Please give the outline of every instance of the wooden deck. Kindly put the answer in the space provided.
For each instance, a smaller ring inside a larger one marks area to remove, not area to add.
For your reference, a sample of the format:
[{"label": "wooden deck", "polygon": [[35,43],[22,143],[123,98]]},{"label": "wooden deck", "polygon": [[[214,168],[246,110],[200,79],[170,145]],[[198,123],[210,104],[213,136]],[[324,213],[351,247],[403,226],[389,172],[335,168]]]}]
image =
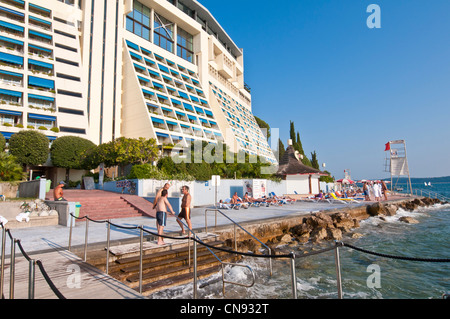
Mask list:
[{"label": "wooden deck", "polygon": [[[141,299],[145,297],[117,280],[103,273],[98,269],[86,263],[76,255],[66,250],[55,251],[52,252],[34,255],[30,255],[30,258],[41,261],[46,272],[55,286],[66,299]],[[14,299],[28,299],[29,263],[21,254],[16,251],[15,283],[14,292]],[[58,299],[47,283],[38,266],[36,264],[35,299]],[[10,299],[10,259],[8,255],[5,259],[5,272],[3,294],[6,299]]]}]

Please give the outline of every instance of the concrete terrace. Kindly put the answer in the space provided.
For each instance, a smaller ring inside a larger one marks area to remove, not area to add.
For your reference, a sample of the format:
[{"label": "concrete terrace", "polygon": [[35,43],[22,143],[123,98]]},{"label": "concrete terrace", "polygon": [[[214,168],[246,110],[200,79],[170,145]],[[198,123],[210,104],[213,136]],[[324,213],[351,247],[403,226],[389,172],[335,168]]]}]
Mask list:
[{"label": "concrete terrace", "polygon": [[[97,298],[106,299],[141,298],[142,296],[120,282],[104,274],[99,270],[83,261],[79,258],[85,242],[86,224],[84,220],[74,224],[72,235],[72,251],[77,253],[68,252],[69,228],[61,225],[23,228],[9,230],[15,239],[19,239],[24,250],[33,259],[40,259],[52,281],[56,280],[56,285],[64,288],[63,295],[70,299],[84,299]],[[227,216],[240,224],[247,223],[262,223],[275,219],[293,218],[304,215],[308,215],[312,212],[327,211],[365,206],[374,202],[363,202],[355,204],[301,202],[279,206],[242,208],[238,210],[222,210]],[[89,222],[88,235],[88,250],[101,250],[106,246],[107,232],[107,223],[99,223]],[[135,244],[139,242],[140,231],[136,229],[125,229],[111,226],[111,247],[117,249],[119,245]],[[151,232],[156,233],[156,218],[145,216],[137,217],[118,218],[110,220],[113,224],[126,227],[141,226]],[[16,271],[19,288],[17,298],[27,298],[26,287],[28,264],[20,254],[20,250],[16,247]],[[79,266],[83,275],[82,281],[90,287],[83,293],[78,289],[67,289],[65,281],[70,274],[66,272],[66,267],[73,264]],[[191,219],[194,231],[203,233],[205,229],[205,210],[215,208],[211,207],[197,207],[193,209]],[[168,217],[164,233],[171,236],[178,236],[180,228],[174,217]],[[36,298],[56,298],[51,292],[40,274],[39,270],[36,270],[39,287],[45,287]],[[208,232],[210,233],[216,222],[215,213],[212,211],[207,214]],[[217,214],[217,226],[226,226],[232,223],[221,214]],[[148,249],[159,248],[152,239],[146,243]],[[7,257],[11,250],[9,237],[5,245]],[[8,286],[9,276],[9,270],[5,270],[5,286]],[[390,201],[404,199],[404,197],[391,197]],[[174,244],[175,240],[164,240],[170,245]],[[9,266],[9,256],[6,260]]]}]

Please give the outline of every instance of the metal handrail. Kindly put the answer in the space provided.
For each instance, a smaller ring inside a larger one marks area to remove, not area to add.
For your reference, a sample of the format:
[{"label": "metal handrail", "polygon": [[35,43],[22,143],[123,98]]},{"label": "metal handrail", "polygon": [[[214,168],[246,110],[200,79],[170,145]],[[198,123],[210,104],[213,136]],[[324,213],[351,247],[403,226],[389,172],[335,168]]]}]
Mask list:
[{"label": "metal handrail", "polygon": [[450,198],[447,197],[439,193],[426,190],[420,189],[415,189],[416,195],[417,196],[419,196],[419,190],[420,192],[420,196],[425,196],[422,194],[429,195],[425,197],[438,199],[442,201],[446,201],[450,202]]},{"label": "metal handrail", "polygon": [[[241,264],[224,262],[211,250],[208,246],[204,245],[213,255],[216,259],[220,262],[222,270],[222,287],[223,295],[225,295],[225,283],[227,283],[242,286],[249,288],[255,284],[255,274],[253,270],[250,266]],[[224,265],[236,266],[245,268],[249,269],[253,277],[253,281],[251,285],[244,285],[236,282],[226,281],[224,279]],[[198,298],[197,297],[197,282],[196,284],[197,276],[197,251],[196,242],[194,239],[194,299]],[[196,235],[194,231],[189,228],[182,220],[176,217],[193,235],[198,241],[202,243],[201,239]],[[190,266],[190,238],[189,236],[188,246],[189,258],[188,256]]]},{"label": "metal handrail", "polygon": [[[190,244],[191,238],[190,234],[192,233],[194,240],[194,299],[198,298],[197,297],[197,242],[203,243],[199,237],[180,219],[176,217],[189,231],[188,244],[188,261],[190,267]],[[86,225],[84,251],[84,261],[87,261],[88,232],[89,220],[99,223],[104,222],[108,224],[107,231],[106,264],[106,272],[108,275],[109,269],[110,234],[111,228],[110,229],[111,220],[97,221],[92,220],[87,216],[85,216],[86,220]],[[139,279],[139,293],[142,293],[142,277],[143,271],[142,267],[143,263],[143,233],[144,231],[154,236],[158,236],[147,230],[146,231],[142,225],[140,226],[131,228],[140,229],[140,246]],[[222,267],[222,278],[224,278],[224,265],[230,265],[244,267],[250,269],[250,270],[254,279],[255,278],[255,274],[253,270],[250,266],[223,262],[205,243],[204,245],[220,263]],[[71,216],[68,251],[71,251],[71,243],[73,224],[75,218],[82,219],[74,216],[71,212],[70,216]],[[223,293],[225,293],[225,283],[229,283],[239,285],[243,285],[239,283],[223,281]],[[252,287],[256,281],[253,280],[252,284],[245,287]],[[180,238],[181,241],[187,238]],[[125,227],[129,229],[130,227]]]},{"label": "metal handrail", "polygon": [[[217,211],[221,214],[234,224],[234,237],[235,249],[237,252],[237,245],[236,226],[237,226],[257,241],[268,250],[268,254],[271,255],[272,251],[270,247],[269,247],[256,237],[248,231],[235,221],[218,209],[205,209],[205,232],[207,232],[207,214],[210,210],[215,212],[215,227],[217,227]],[[269,265],[270,275],[271,277],[273,272],[272,269],[272,260],[273,259],[269,258]]]}]

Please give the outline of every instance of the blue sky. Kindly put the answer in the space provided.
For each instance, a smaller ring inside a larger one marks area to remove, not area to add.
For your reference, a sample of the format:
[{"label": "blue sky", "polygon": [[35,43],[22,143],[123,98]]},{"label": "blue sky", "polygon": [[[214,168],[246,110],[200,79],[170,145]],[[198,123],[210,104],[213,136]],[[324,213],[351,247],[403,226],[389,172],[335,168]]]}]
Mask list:
[{"label": "blue sky", "polygon": [[[389,177],[389,173],[384,172],[384,144],[391,140],[405,139],[411,177],[450,176],[450,0],[370,0],[281,0],[275,1],[257,0],[199,0],[213,15],[238,46],[244,49],[245,82],[251,87],[253,113],[265,121],[273,128],[279,128],[282,141],[286,146],[289,135],[289,120],[294,121],[307,156],[315,149],[320,163],[325,162],[326,168],[337,178],[343,178],[344,169],[349,169],[354,179]],[[381,29],[368,29],[366,22],[370,14],[365,11],[369,4],[378,4],[381,10]]]}]

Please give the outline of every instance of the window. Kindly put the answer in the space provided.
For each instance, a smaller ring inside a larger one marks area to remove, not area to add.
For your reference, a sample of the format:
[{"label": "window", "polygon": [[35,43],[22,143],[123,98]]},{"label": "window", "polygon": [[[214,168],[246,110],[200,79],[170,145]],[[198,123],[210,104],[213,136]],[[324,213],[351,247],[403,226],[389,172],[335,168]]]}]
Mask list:
[{"label": "window", "polygon": [[195,18],[195,14],[194,11],[179,1],[178,2],[177,7],[182,11],[192,18]]},{"label": "window", "polygon": [[178,27],[177,38],[177,55],[182,58],[192,63],[193,63],[193,36],[184,30]]},{"label": "window", "polygon": [[161,16],[155,13],[154,22],[154,43],[164,49],[168,51],[173,53],[173,46],[174,42],[173,38],[174,24],[168,20]]},{"label": "window", "polygon": [[150,9],[137,1],[134,1],[134,10],[127,15],[126,22],[126,29],[131,32],[149,41],[150,41]]}]

